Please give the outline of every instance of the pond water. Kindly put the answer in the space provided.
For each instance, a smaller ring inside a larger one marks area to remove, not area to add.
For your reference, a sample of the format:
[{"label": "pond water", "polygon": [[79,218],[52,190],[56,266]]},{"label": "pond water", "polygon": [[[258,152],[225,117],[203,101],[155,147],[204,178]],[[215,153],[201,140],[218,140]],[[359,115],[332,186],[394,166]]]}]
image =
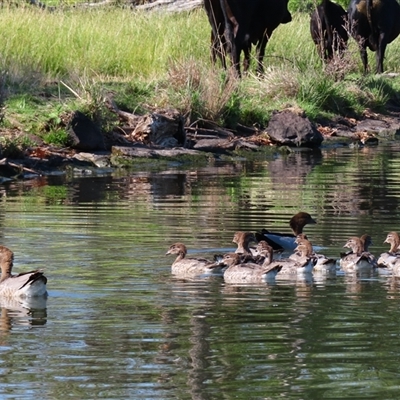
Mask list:
[{"label": "pond water", "polygon": [[48,279],[49,298],[24,303],[0,298],[0,399],[100,399],[278,399],[398,399],[400,386],[400,284],[392,277],[380,276],[363,279],[345,275],[309,282],[281,282],[271,285],[231,286],[218,279],[185,282],[170,277],[172,258],[164,256],[168,248],[175,241],[184,241],[191,255],[211,257],[216,253],[233,250],[232,236],[236,230],[258,230],[264,227],[289,233],[288,220],[298,211],[308,211],[319,223],[305,227],[309,238],[325,255],[338,257],[348,237],[369,232],[373,239],[372,252],[377,255],[389,248],[383,242],[389,230],[400,230],[400,143],[395,141],[364,149],[330,148],[313,151],[297,151],[287,155],[276,153],[260,156],[256,161],[214,162],[204,166],[173,163],[139,172],[117,171],[80,172],[0,185],[0,206],[1,242],[15,252],[14,272],[42,267]]}]

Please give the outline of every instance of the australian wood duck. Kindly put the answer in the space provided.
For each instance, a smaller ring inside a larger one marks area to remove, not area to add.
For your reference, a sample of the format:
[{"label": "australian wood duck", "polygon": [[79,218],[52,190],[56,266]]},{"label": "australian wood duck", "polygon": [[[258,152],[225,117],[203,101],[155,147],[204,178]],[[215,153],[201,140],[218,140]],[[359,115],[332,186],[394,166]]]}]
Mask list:
[{"label": "australian wood duck", "polygon": [[46,287],[47,279],[40,270],[36,270],[12,275],[12,271],[14,256],[13,252],[8,248],[4,246],[0,246],[0,264],[1,268],[0,291],[0,296],[7,296],[28,297],[43,296],[47,295],[47,291]]},{"label": "australian wood duck", "polygon": [[290,219],[289,224],[294,234],[273,232],[264,229],[260,232],[257,232],[255,236],[258,241],[264,240],[275,250],[281,249],[286,250],[293,251],[298,246],[295,242],[297,235],[303,233],[304,227],[308,224],[316,224],[316,220],[312,218],[310,214],[306,212],[299,212]]}]

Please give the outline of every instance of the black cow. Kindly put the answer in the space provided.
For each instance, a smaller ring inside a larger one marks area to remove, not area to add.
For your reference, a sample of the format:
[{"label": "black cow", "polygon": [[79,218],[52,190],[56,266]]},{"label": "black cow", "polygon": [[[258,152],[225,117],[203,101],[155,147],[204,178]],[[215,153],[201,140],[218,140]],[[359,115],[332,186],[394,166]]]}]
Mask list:
[{"label": "black cow", "polygon": [[[286,23],[290,22],[292,18],[287,6],[288,0],[205,0],[205,6],[212,29],[212,49],[223,49],[220,54],[230,53],[233,65],[240,76],[240,55],[243,50],[244,54],[244,70],[248,69],[250,61],[250,53],[252,44],[256,45],[257,61],[257,71],[262,74],[263,70],[262,62],[264,57],[266,45],[274,30],[282,23]],[[214,10],[211,15],[208,10]],[[220,20],[215,19],[218,14]],[[221,12],[223,16],[221,19]]]},{"label": "black cow", "polygon": [[339,5],[328,0],[323,0],[321,4],[317,6],[316,10],[311,14],[310,25],[310,30],[312,38],[317,47],[319,55],[323,60],[328,61],[332,59],[335,53],[342,54],[347,47],[348,38],[347,27],[347,12]]},{"label": "black cow", "polygon": [[210,24],[212,28],[211,35],[211,58],[214,64],[218,56],[223,66],[226,70],[226,60],[227,44],[225,38],[225,25],[224,14],[222,10],[221,5],[219,0],[204,0],[204,5]]},{"label": "black cow", "polygon": [[348,11],[351,33],[358,43],[360,48],[360,52],[365,72],[368,72],[368,60],[366,48],[376,52],[376,73],[383,73],[383,65],[384,55],[387,44],[391,43],[400,34],[400,6],[396,0],[351,0]]}]

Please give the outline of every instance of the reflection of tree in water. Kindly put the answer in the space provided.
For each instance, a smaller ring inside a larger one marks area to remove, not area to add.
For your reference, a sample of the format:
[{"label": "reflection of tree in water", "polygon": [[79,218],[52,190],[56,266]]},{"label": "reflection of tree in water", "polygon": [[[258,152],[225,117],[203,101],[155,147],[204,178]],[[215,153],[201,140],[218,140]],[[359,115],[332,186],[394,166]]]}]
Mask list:
[{"label": "reflection of tree in water", "polygon": [[161,352],[157,357],[159,361],[172,362],[181,370],[182,374],[172,374],[168,376],[163,376],[163,380],[172,381],[175,386],[181,388],[183,383],[178,383],[181,377],[185,377],[185,383],[192,399],[199,400],[207,400],[213,398],[207,390],[207,381],[216,378],[209,369],[210,365],[211,349],[210,340],[213,333],[210,326],[208,314],[213,313],[213,309],[218,306],[217,295],[219,281],[215,280],[208,286],[204,287],[204,283],[174,281],[171,285],[172,291],[171,296],[177,300],[175,304],[182,302],[182,306],[172,308],[164,307],[162,314],[162,320],[165,327],[166,342],[160,348]]},{"label": "reflection of tree in water", "polygon": [[[205,283],[196,286],[193,282],[173,283],[171,294],[174,308],[165,307],[162,313],[162,320],[165,326],[166,341],[160,348],[161,352],[158,356],[168,363],[173,362],[179,366],[180,373],[162,377],[175,387],[181,388],[184,383],[179,381],[184,378],[192,399],[213,399],[226,388],[231,394],[245,382],[250,384],[258,383],[254,393],[260,394],[265,389],[268,393],[274,385],[281,385],[301,375],[304,367],[302,355],[303,348],[307,341],[304,337],[304,329],[310,310],[312,286],[305,282],[289,283],[272,286],[264,285],[254,286],[223,285],[210,291]],[[288,370],[288,362],[292,366]]]},{"label": "reflection of tree in water", "polygon": [[268,170],[270,173],[272,183],[279,186],[283,183],[286,185],[303,185],[305,180],[308,175],[316,166],[321,164],[323,160],[321,150],[318,148],[314,149],[310,149],[305,151],[296,151],[286,156],[277,158],[268,164]]}]

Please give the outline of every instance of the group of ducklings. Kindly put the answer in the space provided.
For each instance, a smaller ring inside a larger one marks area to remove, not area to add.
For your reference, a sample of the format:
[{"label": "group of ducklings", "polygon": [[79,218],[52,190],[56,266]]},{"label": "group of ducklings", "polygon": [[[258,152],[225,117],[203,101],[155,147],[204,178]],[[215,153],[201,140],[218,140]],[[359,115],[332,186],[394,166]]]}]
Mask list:
[{"label": "group of ducklings", "polygon": [[[255,248],[250,247],[251,242],[257,242],[255,236],[252,232],[245,232],[239,231],[234,234],[233,242],[238,245],[236,252],[224,254],[223,256],[215,256],[213,261],[202,258],[186,258],[187,249],[183,243],[176,243],[171,246],[166,254],[176,254],[177,256],[171,267],[172,274],[181,278],[192,278],[211,275],[222,275],[227,283],[253,283],[270,282],[274,281],[278,273],[280,277],[292,278],[301,275],[311,274],[318,263],[322,269],[323,261],[328,262],[326,257],[322,262],[322,258],[314,255],[311,243],[304,237],[297,238],[297,245],[296,250],[289,258],[279,258],[279,260],[274,260],[274,249],[264,240],[258,242]],[[335,260],[331,260],[332,267],[326,264],[325,268],[335,268]]]},{"label": "group of ducklings", "polygon": [[[372,243],[371,236],[350,237],[343,247],[350,249],[347,253],[341,253],[340,259],[330,258],[315,252],[311,243],[302,230],[307,223],[317,223],[308,213],[301,212],[295,215],[290,222],[294,235],[289,235],[272,233],[264,230],[260,233],[238,231],[234,235],[232,242],[238,245],[235,253],[228,253],[222,256],[215,256],[213,261],[202,258],[186,258],[187,250],[183,243],[174,243],[165,254],[173,254],[177,256],[171,267],[172,274],[181,278],[191,279],[202,276],[217,275],[223,276],[226,283],[251,283],[272,282],[276,279],[291,279],[301,277],[306,278],[315,273],[328,275],[336,274],[338,269],[348,273],[356,272],[367,273],[378,271],[400,276],[400,236],[395,232],[390,232],[387,236],[385,242],[391,246],[389,251],[381,254],[378,260],[369,252],[369,247]],[[293,250],[292,254],[286,258],[282,258],[282,250]],[[250,247],[251,243],[257,243],[255,248]]]}]

